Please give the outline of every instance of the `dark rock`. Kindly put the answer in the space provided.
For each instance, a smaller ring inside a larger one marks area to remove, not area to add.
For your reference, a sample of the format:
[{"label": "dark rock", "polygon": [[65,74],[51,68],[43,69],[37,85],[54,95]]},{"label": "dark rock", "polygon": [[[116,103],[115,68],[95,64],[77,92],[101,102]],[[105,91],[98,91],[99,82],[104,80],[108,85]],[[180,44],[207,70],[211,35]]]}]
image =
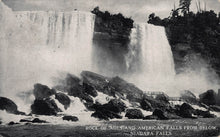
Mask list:
[{"label": "dark rock", "polygon": [[70,106],[71,100],[70,99],[66,94],[62,93],[57,93],[56,92],[55,97],[61,104],[63,104],[65,109],[66,109]]},{"label": "dark rock", "polygon": [[76,76],[71,74],[67,74],[66,78],[64,79],[66,80],[60,80],[60,81],[59,85],[55,86],[56,89],[59,90],[63,91],[68,93],[68,95],[80,98],[81,100],[85,100],[87,102],[93,102],[93,101],[92,97],[88,94],[87,93],[89,93],[93,95],[95,95],[96,91],[92,92],[93,91],[88,91],[86,92],[85,89],[89,89],[91,90],[89,86],[84,87],[85,85],[86,84],[82,85],[81,82],[81,80],[77,77]]},{"label": "dark rock", "polygon": [[30,122],[35,123],[48,123],[46,121],[42,120],[38,119],[40,118],[36,118],[34,119]]},{"label": "dark rock", "polygon": [[26,119],[22,119],[18,122],[33,122],[30,120]]},{"label": "dark rock", "polygon": [[143,109],[146,110],[151,111],[155,109],[158,109],[165,110],[171,105],[167,102],[163,101],[154,99],[155,98],[145,95],[144,96],[140,104]]},{"label": "dark rock", "polygon": [[18,111],[17,109],[17,105],[11,100],[5,97],[0,97],[0,110],[5,110],[9,113],[11,113],[19,115],[25,115],[25,113],[23,112]]},{"label": "dark rock", "polygon": [[165,116],[163,111],[159,109],[155,109],[152,115],[153,115],[158,117],[158,119],[162,120],[166,120],[169,119]]},{"label": "dark rock", "polygon": [[124,97],[122,96],[126,95],[127,99],[132,102],[140,102],[142,98],[143,94],[143,92],[132,84],[127,82],[124,80],[118,77],[111,78],[105,77],[95,73],[87,71],[83,71],[81,74],[84,83],[85,83],[91,86],[97,90],[106,94],[110,96],[114,96],[118,95]]},{"label": "dark rock", "polygon": [[126,106],[121,100],[115,99],[113,99],[109,101],[108,104],[104,105],[106,109],[107,109],[116,113],[120,113],[124,111],[125,111]]},{"label": "dark rock", "polygon": [[220,106],[213,105],[208,107],[210,108],[210,109],[217,112],[220,112]]},{"label": "dark rock", "polygon": [[180,98],[182,100],[188,103],[193,104],[198,104],[199,103],[196,97],[191,91],[186,90],[182,92]]},{"label": "dark rock", "polygon": [[20,124],[12,121],[7,124],[9,125],[11,125]]},{"label": "dark rock", "polygon": [[150,111],[151,110],[153,110],[153,107],[152,107],[150,102],[146,99],[145,100],[144,98],[140,104],[142,109]]},{"label": "dark rock", "polygon": [[143,112],[142,114],[141,110],[137,109],[127,109],[126,112],[125,117],[128,117],[130,119],[143,119],[144,117]]},{"label": "dark rock", "polygon": [[186,103],[183,103],[180,107],[179,111],[179,115],[184,118],[193,118],[192,114],[194,113],[194,110],[192,106]]},{"label": "dark rock", "polygon": [[124,111],[126,107],[126,105],[121,101],[116,99],[112,99],[114,100],[110,100],[107,104],[100,105],[102,104],[94,104],[90,106],[90,110],[95,110],[95,111],[92,115],[92,116],[100,119],[104,119],[106,120],[114,118],[123,118],[117,113],[120,113]]},{"label": "dark rock", "polygon": [[141,102],[141,101],[143,97],[143,91],[138,88],[134,85],[130,83],[129,83],[117,76],[117,77],[112,78],[110,81],[110,86],[114,88],[112,89],[116,90],[114,91],[120,93],[120,94],[128,96],[126,98],[131,102]]},{"label": "dark rock", "polygon": [[49,99],[45,99],[43,100],[41,99],[33,101],[35,102],[31,105],[31,109],[33,114],[44,115],[56,115],[58,111],[59,112],[61,111],[57,106],[54,100],[47,98]]},{"label": "dark rock", "polygon": [[92,97],[96,97],[98,94],[94,87],[86,83],[83,83],[83,87],[86,94],[87,93],[89,95],[94,96]]},{"label": "dark rock", "polygon": [[75,121],[73,122],[80,120],[75,116],[63,116],[62,119],[64,120],[71,121]]},{"label": "dark rock", "polygon": [[37,84],[34,85],[34,89],[33,92],[36,100],[37,99],[42,99],[50,97],[50,96],[55,94],[57,92],[53,89],[50,89],[48,86],[37,83]]},{"label": "dark rock", "polygon": [[102,110],[97,110],[96,112],[92,113],[92,115],[90,116],[97,118],[99,118],[100,120],[104,119],[102,120],[107,120],[115,118],[120,119],[123,117],[118,114],[114,112],[104,109]]},{"label": "dark rock", "polygon": [[212,114],[208,111],[204,111],[197,109],[194,111],[194,115],[196,115],[203,118],[214,118],[217,117],[213,114]]},{"label": "dark rock", "polygon": [[87,71],[83,71],[81,74],[81,75],[83,82],[94,87],[95,89],[108,95],[115,95],[111,93],[111,90],[109,86],[108,87],[110,78],[106,77],[103,76],[92,72]]},{"label": "dark rock", "polygon": [[216,92],[215,94],[214,90],[208,90],[208,91],[204,93],[199,95],[200,101],[201,102],[207,105],[215,105],[216,103],[216,99],[215,101],[216,97]]}]

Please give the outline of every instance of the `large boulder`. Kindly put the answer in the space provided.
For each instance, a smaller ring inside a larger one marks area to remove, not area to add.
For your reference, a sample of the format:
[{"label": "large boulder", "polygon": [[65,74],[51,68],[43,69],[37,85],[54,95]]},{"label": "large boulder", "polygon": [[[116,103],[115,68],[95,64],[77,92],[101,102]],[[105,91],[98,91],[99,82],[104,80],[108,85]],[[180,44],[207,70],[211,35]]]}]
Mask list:
[{"label": "large boulder", "polygon": [[98,94],[95,88],[92,86],[86,83],[83,83],[83,87],[86,94],[87,93],[89,95],[94,96],[92,97],[96,97]]},{"label": "large boulder", "polygon": [[90,106],[90,109],[93,109],[95,111],[92,115],[92,116],[100,119],[104,119],[106,120],[114,118],[123,118],[118,114],[120,113],[124,111],[125,111],[126,105],[121,101],[117,99],[112,99],[114,100],[111,100],[107,103],[102,105],[100,104],[94,104]]},{"label": "large boulder", "polygon": [[23,115],[26,113],[18,111],[18,108],[16,104],[11,100],[5,97],[0,97],[0,110],[4,110],[9,113],[17,114],[21,114]]},{"label": "large boulder", "polygon": [[185,102],[192,104],[198,104],[198,101],[196,97],[191,91],[186,90],[182,92],[181,91],[180,99],[184,101]]},{"label": "large boulder", "polygon": [[143,112],[142,114],[141,110],[137,109],[127,109],[126,112],[125,117],[126,117],[130,119],[143,119],[144,117]]},{"label": "large boulder", "polygon": [[140,104],[143,109],[149,111],[153,111],[154,109],[158,109],[165,110],[170,106],[169,102],[165,101],[167,100],[161,96],[161,100],[157,100],[152,97],[145,95],[144,96]]},{"label": "large boulder", "polygon": [[[80,79],[76,76],[71,74],[67,74],[66,78],[64,79],[66,80],[60,80],[59,84],[57,86],[53,87],[58,90],[63,91],[68,93],[68,95],[80,98],[81,100],[85,100],[87,102],[93,102],[93,101],[92,97],[88,94],[86,93],[91,93],[92,95],[96,95],[95,94],[94,92],[93,94],[89,91],[85,92],[85,89],[89,89],[87,88],[89,87],[84,87],[85,85],[85,83],[83,87],[83,84],[82,84]],[[90,88],[92,87],[89,88],[91,90]]]},{"label": "large boulder", "polygon": [[68,121],[74,121],[75,122],[80,120],[75,116],[63,116],[62,119]]},{"label": "large boulder", "polygon": [[126,96],[127,99],[132,102],[141,102],[141,100],[143,96],[143,91],[142,91],[132,84],[127,82],[119,77],[110,78],[91,72],[87,71],[83,71],[81,74],[83,82],[91,86],[97,90],[106,94],[110,96],[117,96],[115,95],[122,97]]},{"label": "large boulder", "polygon": [[43,115],[55,115],[59,112],[61,111],[58,107],[54,100],[48,98],[46,99],[36,99],[32,105],[31,106],[32,114]]},{"label": "large boulder", "polygon": [[111,92],[111,90],[109,86],[108,87],[110,78],[106,77],[103,76],[92,72],[87,71],[83,71],[82,73],[81,71],[81,75],[83,82],[94,87],[97,90],[104,93],[110,95],[114,95]]},{"label": "large boulder", "polygon": [[55,95],[55,99],[57,99],[60,103],[64,105],[64,108],[67,109],[70,105],[71,101],[69,97],[65,94],[63,93],[56,93]]},{"label": "large boulder", "polygon": [[91,116],[97,118],[101,120],[107,120],[115,118],[117,119],[121,119],[123,117],[118,114],[114,112],[107,110],[104,109],[102,110],[95,111],[94,114],[93,112]]},{"label": "large boulder", "polygon": [[184,118],[193,118],[192,114],[194,113],[194,108],[190,105],[186,103],[184,103],[180,106],[179,111],[179,115]]},{"label": "large boulder", "polygon": [[133,84],[129,83],[117,76],[113,78],[110,81],[110,86],[114,88],[112,89],[116,90],[114,91],[117,92],[123,95],[126,95],[126,98],[131,102],[141,102],[141,101],[143,97],[143,91],[138,88]]},{"label": "large boulder", "polygon": [[57,92],[53,89],[50,89],[48,86],[37,83],[37,84],[34,85],[34,89],[33,92],[36,100],[37,99],[42,99],[50,97],[50,96],[55,94]]},{"label": "large boulder", "polygon": [[159,120],[166,120],[169,119],[165,116],[163,111],[159,109],[155,109],[152,115],[157,116]]},{"label": "large boulder", "polygon": [[207,105],[215,105],[216,103],[216,92],[215,94],[214,90],[208,90],[208,91],[204,93],[199,95],[200,101],[201,102]]}]

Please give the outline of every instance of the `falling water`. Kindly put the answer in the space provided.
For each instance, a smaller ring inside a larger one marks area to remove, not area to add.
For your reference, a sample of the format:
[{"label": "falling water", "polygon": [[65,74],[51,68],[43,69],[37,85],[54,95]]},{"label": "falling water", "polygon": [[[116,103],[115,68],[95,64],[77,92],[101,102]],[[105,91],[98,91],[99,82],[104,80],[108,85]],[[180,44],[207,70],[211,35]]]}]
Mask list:
[{"label": "falling water", "polygon": [[165,29],[162,27],[152,25],[143,23],[142,24],[138,24],[132,29],[131,36],[131,41],[129,47],[130,51],[126,57],[126,62],[128,69],[132,70],[136,78],[132,77],[131,81],[135,82],[141,87],[145,90],[151,90],[155,91],[162,90],[161,87],[163,87],[163,91],[164,90],[163,86],[168,84],[168,81],[172,80],[174,78],[175,74],[174,63],[171,48],[168,41],[166,36]]},{"label": "falling water", "polygon": [[[1,96],[5,96],[15,101],[18,106],[22,106],[21,102],[15,99],[17,93],[20,93],[29,89],[33,89],[33,85],[36,83],[41,83],[51,87],[53,83],[51,78],[57,76],[59,72],[68,72],[77,75],[83,70],[91,70],[91,56],[94,20],[95,16],[92,14],[87,12],[71,11],[24,11],[14,12],[0,1],[0,41],[0,72],[1,76],[0,81],[1,84],[0,91]],[[25,111],[23,106],[20,110]]]}]

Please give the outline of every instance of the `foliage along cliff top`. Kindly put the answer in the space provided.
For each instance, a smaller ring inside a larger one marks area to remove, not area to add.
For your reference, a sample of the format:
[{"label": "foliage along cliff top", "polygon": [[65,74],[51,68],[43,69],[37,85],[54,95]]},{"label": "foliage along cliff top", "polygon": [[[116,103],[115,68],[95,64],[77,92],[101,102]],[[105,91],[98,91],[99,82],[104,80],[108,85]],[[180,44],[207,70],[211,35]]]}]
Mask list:
[{"label": "foliage along cliff top", "polygon": [[95,31],[98,32],[102,32],[109,33],[111,35],[124,35],[126,36],[130,34],[131,28],[133,28],[133,22],[134,22],[131,18],[127,18],[122,15],[121,13],[115,14],[111,14],[107,11],[103,12],[99,10],[99,7],[95,7],[91,12],[96,15],[95,27]]}]

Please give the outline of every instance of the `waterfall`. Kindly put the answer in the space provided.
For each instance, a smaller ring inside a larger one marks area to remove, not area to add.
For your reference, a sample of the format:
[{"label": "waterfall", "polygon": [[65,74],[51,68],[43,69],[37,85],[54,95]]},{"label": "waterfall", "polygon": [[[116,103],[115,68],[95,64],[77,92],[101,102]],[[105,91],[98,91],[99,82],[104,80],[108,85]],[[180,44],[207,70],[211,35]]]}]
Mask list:
[{"label": "waterfall", "polygon": [[132,30],[130,37],[129,52],[126,56],[126,62],[129,72],[130,70],[134,74],[130,80],[131,81],[136,83],[145,90],[151,90],[155,91],[160,90],[164,90],[166,85],[171,81],[172,81],[175,75],[174,63],[171,48],[167,39],[164,27],[156,26],[148,24],[142,23],[140,24],[136,24],[134,28]]},{"label": "waterfall", "polygon": [[[6,96],[15,101],[18,106],[22,106],[21,102],[15,99],[16,94],[29,89],[33,89],[33,85],[36,83],[40,83],[53,87],[53,82],[52,78],[60,74],[59,72],[66,72],[78,75],[83,70],[91,70],[91,65],[92,43],[94,23],[95,16],[89,12],[69,11],[13,11],[0,1],[0,53],[0,72],[1,76],[0,81],[1,84],[0,91],[1,96]],[[21,110],[25,111],[23,106]]]}]

